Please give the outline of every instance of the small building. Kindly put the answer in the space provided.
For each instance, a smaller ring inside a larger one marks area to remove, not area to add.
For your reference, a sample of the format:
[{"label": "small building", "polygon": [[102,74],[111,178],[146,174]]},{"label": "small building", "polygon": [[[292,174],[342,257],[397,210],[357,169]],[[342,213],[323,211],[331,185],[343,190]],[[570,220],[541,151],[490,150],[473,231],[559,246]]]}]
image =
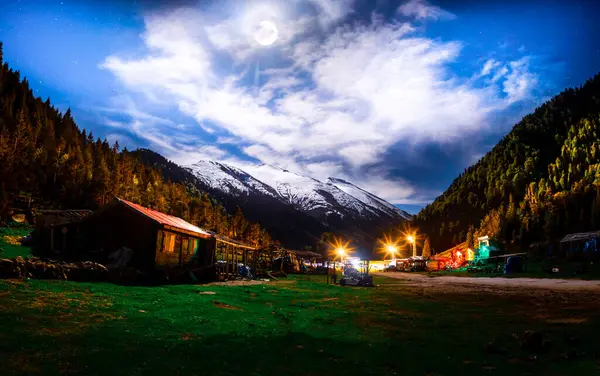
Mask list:
[{"label": "small building", "polygon": [[33,234],[34,241],[33,242],[34,251],[39,255],[53,257],[60,254],[65,254],[66,250],[73,247],[73,238],[68,236],[65,229],[69,224],[81,221],[92,213],[90,210],[46,210],[39,212],[35,219],[35,228]]},{"label": "small building", "polygon": [[194,271],[198,278],[213,280],[215,276],[215,247],[216,243],[214,234],[191,224],[180,218],[165,214],[116,197],[115,200],[79,221],[61,225],[60,231],[68,240],[64,258],[74,260],[87,260],[109,265],[114,261],[114,252],[128,248],[130,253],[127,257],[126,266],[149,272],[160,271],[173,275],[185,271]]},{"label": "small building", "polygon": [[240,271],[240,263],[243,269],[244,268],[248,267],[255,270],[258,251],[256,247],[228,237],[220,235],[216,235],[216,272],[219,280],[225,280],[229,278],[236,278],[239,276],[244,274],[244,269]]},{"label": "small building", "polygon": [[443,260],[444,266],[449,265],[455,268],[463,265],[466,261],[470,261],[474,260],[475,256],[475,252],[471,249],[467,247],[467,243],[463,242],[445,251],[435,255],[433,258],[434,260],[439,259]]},{"label": "small building", "polygon": [[599,250],[600,252],[600,231],[593,231],[591,232],[575,233],[566,235],[560,242],[561,248],[568,256],[579,255],[577,254],[592,255],[596,255]]}]

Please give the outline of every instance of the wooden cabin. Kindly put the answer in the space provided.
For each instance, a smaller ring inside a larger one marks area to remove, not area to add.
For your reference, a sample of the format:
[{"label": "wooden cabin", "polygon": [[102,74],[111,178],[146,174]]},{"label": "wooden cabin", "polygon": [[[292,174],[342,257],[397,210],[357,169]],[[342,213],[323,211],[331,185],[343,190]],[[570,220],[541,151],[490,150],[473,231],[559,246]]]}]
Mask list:
[{"label": "wooden cabin", "polygon": [[70,223],[61,226],[60,232],[69,239],[64,258],[74,260],[88,260],[110,265],[113,260],[108,256],[125,247],[132,251],[126,266],[149,272],[160,271],[171,275],[186,271],[194,271],[198,278],[211,280],[215,278],[215,235],[179,218],[156,211],[122,199],[116,199],[78,222]]}]

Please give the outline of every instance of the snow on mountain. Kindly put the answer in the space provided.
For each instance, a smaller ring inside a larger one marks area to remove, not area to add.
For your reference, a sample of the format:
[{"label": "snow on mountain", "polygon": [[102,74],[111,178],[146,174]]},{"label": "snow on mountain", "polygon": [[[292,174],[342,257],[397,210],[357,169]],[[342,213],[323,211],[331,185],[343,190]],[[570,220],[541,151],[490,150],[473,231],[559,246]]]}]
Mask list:
[{"label": "snow on mountain", "polygon": [[323,209],[341,216],[352,215],[366,216],[367,212],[373,212],[359,200],[344,192],[334,185],[322,182],[313,178],[304,176],[270,165],[264,164],[259,166],[248,168],[249,173],[261,181],[276,189],[282,198],[289,203],[306,212],[317,211]]},{"label": "snow on mountain", "polygon": [[359,200],[369,206],[382,211],[392,216],[397,215],[405,219],[409,220],[412,216],[408,213],[400,209],[388,202],[374,195],[351,183],[339,178],[328,178],[328,182],[329,182],[348,194]]},{"label": "snow on mountain", "polygon": [[409,219],[410,215],[382,199],[352,184],[341,179],[330,178],[325,182],[291,172],[268,164],[246,167],[244,171],[238,168],[214,161],[201,161],[185,168],[205,184],[210,187],[231,195],[246,195],[253,196],[268,195],[294,207],[298,210],[314,216],[327,216],[336,215],[342,218],[360,218],[365,219],[387,217],[394,219]]},{"label": "snow on mountain", "polygon": [[279,197],[278,193],[269,186],[257,180],[247,173],[235,167],[212,161],[202,160],[194,164],[184,168],[193,174],[199,180],[211,188],[219,190],[227,194],[237,195],[242,194],[248,195],[249,194],[258,193],[274,197]]}]

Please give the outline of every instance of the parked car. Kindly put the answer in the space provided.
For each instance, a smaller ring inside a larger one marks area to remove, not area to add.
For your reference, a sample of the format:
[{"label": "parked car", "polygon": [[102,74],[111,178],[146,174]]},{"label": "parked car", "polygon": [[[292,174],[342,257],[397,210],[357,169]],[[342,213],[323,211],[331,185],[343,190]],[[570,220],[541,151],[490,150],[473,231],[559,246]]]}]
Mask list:
[{"label": "parked car", "polygon": [[425,271],[426,269],[426,262],[423,260],[414,260],[410,268],[410,271],[413,272],[418,272]]}]

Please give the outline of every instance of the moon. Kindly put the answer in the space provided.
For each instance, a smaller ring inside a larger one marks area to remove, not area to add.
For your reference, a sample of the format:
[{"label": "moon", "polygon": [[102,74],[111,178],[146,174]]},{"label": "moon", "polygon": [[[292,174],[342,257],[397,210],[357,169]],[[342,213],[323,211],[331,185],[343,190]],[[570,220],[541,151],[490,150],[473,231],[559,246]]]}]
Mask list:
[{"label": "moon", "polygon": [[276,26],[273,22],[264,20],[260,22],[257,27],[254,33],[254,38],[260,45],[265,46],[269,46],[273,44],[278,38],[279,33]]}]

